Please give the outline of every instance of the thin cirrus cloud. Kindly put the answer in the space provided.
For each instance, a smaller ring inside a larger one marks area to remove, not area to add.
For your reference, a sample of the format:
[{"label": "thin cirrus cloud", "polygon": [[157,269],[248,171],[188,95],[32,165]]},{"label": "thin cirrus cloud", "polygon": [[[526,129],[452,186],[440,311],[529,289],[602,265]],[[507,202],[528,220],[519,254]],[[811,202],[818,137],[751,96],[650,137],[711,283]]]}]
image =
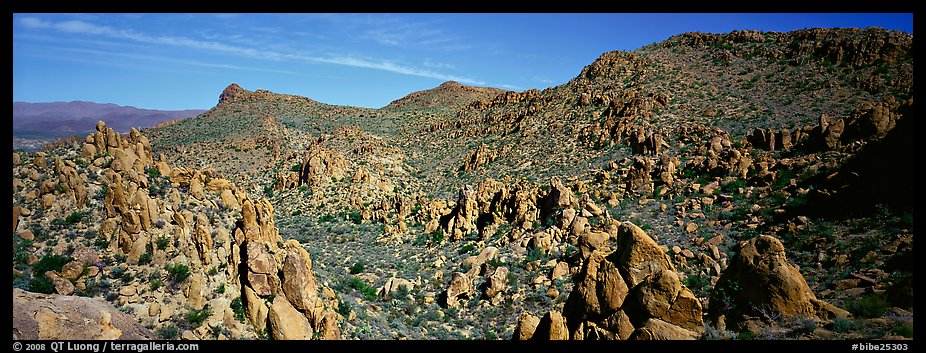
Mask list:
[{"label": "thin cirrus cloud", "polygon": [[397,64],[389,61],[360,59],[355,57],[343,56],[333,56],[325,57],[309,56],[296,53],[286,53],[235,46],[215,41],[205,41],[182,37],[164,36],[151,36],[130,30],[120,30],[105,26],[100,26],[84,21],[74,20],[59,22],[49,22],[33,17],[20,18],[19,23],[27,28],[38,29],[51,29],[68,33],[96,35],[129,40],[142,43],[183,47],[243,56],[259,59],[278,61],[307,61],[379,70],[401,74],[443,80],[447,80],[476,85],[485,85],[485,82],[466,77],[445,74],[430,70]]}]

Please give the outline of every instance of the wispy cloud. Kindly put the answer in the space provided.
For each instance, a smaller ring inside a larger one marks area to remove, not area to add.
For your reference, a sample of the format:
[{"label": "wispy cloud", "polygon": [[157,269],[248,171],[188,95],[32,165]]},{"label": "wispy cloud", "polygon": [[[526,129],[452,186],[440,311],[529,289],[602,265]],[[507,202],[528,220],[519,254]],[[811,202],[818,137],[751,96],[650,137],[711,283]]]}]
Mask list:
[{"label": "wispy cloud", "polygon": [[236,70],[242,70],[296,75],[297,73],[292,71],[269,69],[254,67],[248,67],[228,64],[216,63],[210,63],[193,60],[184,60],[161,56],[125,53],[87,49],[73,48],[59,48],[62,50],[85,53],[104,56],[122,57],[132,59],[170,63],[183,65]]},{"label": "wispy cloud", "polygon": [[537,77],[536,77],[531,78],[535,81],[548,84],[553,83],[553,81],[548,79]]},{"label": "wispy cloud", "polygon": [[438,69],[456,69],[456,66],[454,65],[441,62],[436,62],[429,59],[426,59],[422,64],[423,66]]},{"label": "wispy cloud", "polygon": [[447,81],[456,81],[462,83],[477,85],[485,85],[485,82],[480,81],[465,77],[444,74],[424,69],[400,65],[386,61],[372,61],[350,57],[329,57],[325,58],[317,57],[307,57],[308,60],[327,63],[366,68],[382,70],[402,74],[437,79]]},{"label": "wispy cloud", "polygon": [[[23,17],[19,22],[22,26],[35,29],[52,29],[68,33],[103,36],[149,44],[174,46],[240,56],[258,59],[278,61],[297,61],[323,63],[379,70],[401,74],[443,80],[451,80],[474,85],[485,85],[484,82],[466,77],[446,74],[427,69],[394,63],[390,61],[373,59],[362,59],[351,56],[341,55],[332,55],[324,57],[306,55],[299,53],[291,53],[232,45],[212,40],[206,41],[183,37],[167,36],[152,36],[130,30],[115,29],[107,26],[102,26],[83,21],[75,20],[60,22],[49,22],[33,17]],[[396,40],[403,39],[403,34],[395,36]]]},{"label": "wispy cloud", "polygon": [[494,84],[493,86],[500,88],[502,88],[507,90],[518,91],[522,91],[523,89],[523,87],[507,84]]}]

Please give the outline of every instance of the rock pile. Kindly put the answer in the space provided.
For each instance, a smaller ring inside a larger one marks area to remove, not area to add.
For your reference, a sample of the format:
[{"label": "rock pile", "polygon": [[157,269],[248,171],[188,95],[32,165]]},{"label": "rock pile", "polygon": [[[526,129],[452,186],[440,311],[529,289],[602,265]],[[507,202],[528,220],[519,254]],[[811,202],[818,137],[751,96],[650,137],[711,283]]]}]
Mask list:
[{"label": "rock pile", "polygon": [[683,285],[668,255],[643,230],[629,222],[624,222],[617,228],[617,250],[595,249],[586,259],[576,278],[576,286],[566,301],[563,312],[551,311],[540,319],[528,314],[522,314],[515,330],[515,339],[697,339],[703,329],[701,303],[688,288]]}]

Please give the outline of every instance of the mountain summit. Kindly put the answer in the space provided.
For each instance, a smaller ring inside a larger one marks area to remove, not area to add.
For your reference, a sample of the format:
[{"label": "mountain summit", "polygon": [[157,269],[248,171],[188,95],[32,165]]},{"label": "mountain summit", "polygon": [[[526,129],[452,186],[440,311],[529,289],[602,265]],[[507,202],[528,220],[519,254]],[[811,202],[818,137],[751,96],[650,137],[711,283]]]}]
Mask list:
[{"label": "mountain summit", "polygon": [[383,108],[385,110],[391,110],[437,108],[444,107],[452,110],[456,109],[476,101],[489,101],[500,94],[507,91],[496,88],[467,86],[454,81],[448,81],[432,89],[419,91],[414,92],[402,98],[395,100]]}]

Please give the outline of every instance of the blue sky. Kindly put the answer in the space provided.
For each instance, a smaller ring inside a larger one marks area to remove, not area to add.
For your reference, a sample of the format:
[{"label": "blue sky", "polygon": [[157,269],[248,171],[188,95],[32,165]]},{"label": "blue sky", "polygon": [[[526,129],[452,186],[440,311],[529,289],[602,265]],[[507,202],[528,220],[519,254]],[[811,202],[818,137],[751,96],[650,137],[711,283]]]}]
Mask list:
[{"label": "blue sky", "polygon": [[913,14],[786,14],[13,14],[13,101],[39,102],[83,100],[153,109],[208,109],[215,105],[222,89],[234,81],[248,90],[262,89],[305,96],[325,103],[377,108],[414,91],[432,88],[449,79],[474,86],[492,86],[511,90],[540,89],[566,83],[602,53],[611,50],[633,50],[684,32],[695,31],[721,33],[742,29],[785,31],[816,27],[862,27],[877,26],[912,33]]}]

